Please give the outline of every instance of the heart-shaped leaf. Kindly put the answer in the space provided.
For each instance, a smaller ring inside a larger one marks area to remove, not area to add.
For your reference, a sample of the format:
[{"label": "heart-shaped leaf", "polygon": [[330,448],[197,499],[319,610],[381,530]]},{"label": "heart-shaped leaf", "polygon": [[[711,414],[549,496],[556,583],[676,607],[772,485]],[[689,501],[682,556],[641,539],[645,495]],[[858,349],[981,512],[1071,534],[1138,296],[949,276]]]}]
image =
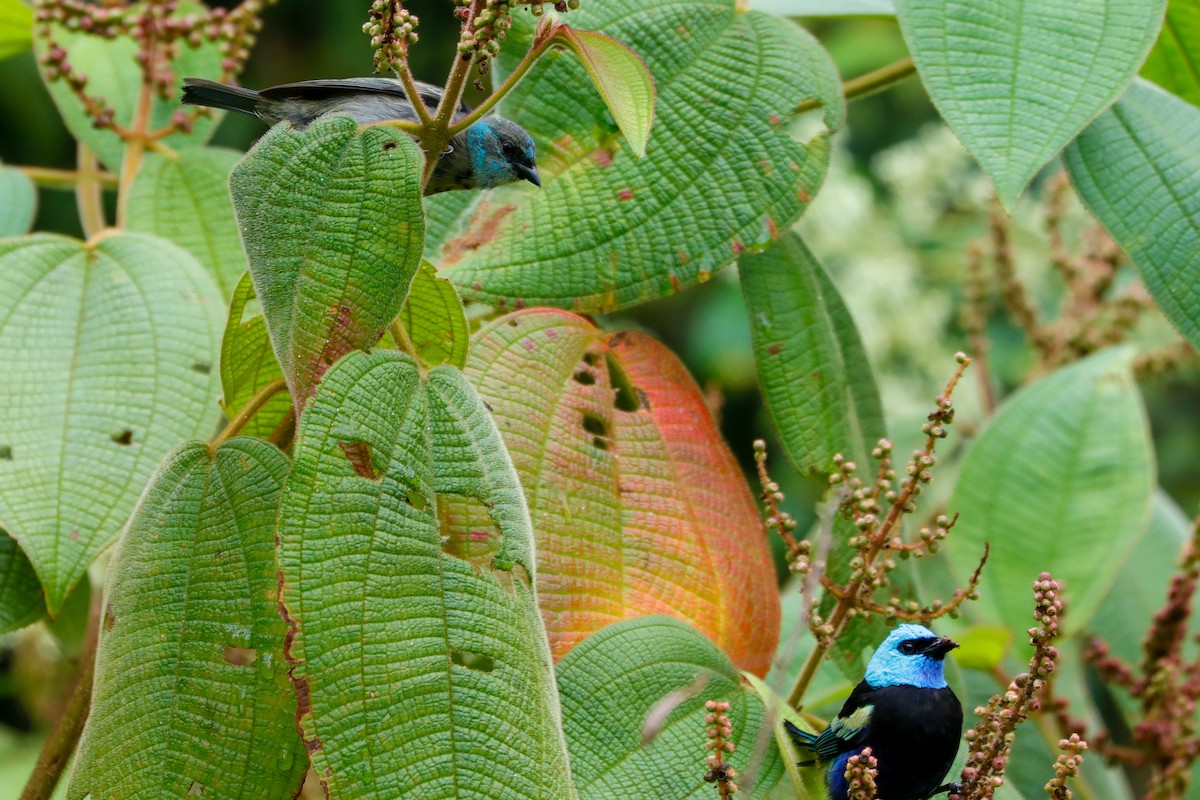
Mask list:
[{"label": "heart-shaped leaf", "polygon": [[117,233],[87,243],[45,234],[0,240],[0,371],[6,387],[0,394],[0,476],[0,523],[23,547],[40,576],[53,615],[98,552],[118,535],[146,482],[164,456],[182,440],[212,435],[219,415],[216,361],[224,303],[207,272],[186,252],[167,241],[143,234]]},{"label": "heart-shaped leaf", "polygon": [[1132,85],[1126,96],[1085,131],[1065,152],[1065,161],[1073,183],[1085,205],[1129,255],[1162,312],[1194,346],[1200,347],[1200,284],[1195,277],[1200,264],[1200,153],[1193,144],[1200,139],[1200,109],[1142,80]]},{"label": "heart-shaped leaf", "polygon": [[[389,350],[346,355],[323,379],[301,421],[295,445],[295,464],[284,493],[278,524],[281,601],[291,625],[289,657],[300,704],[298,721],[315,770],[332,799],[402,798],[419,785],[422,796],[432,798],[534,798],[570,800],[573,796],[548,647],[535,600],[531,525],[516,476],[494,423],[460,372],[444,365],[423,376],[413,360]],[[473,506],[488,520],[481,530],[492,551],[479,561],[460,557],[444,542],[438,514],[446,502]]]},{"label": "heart-shaped leaf", "polygon": [[1005,207],[1011,210],[1033,176],[1125,91],[1153,44],[1162,20],[1166,0],[933,0],[896,0],[898,18],[924,84],[942,116],[992,180]]},{"label": "heart-shaped leaf", "polygon": [[[614,37],[643,57],[658,89],[654,133],[641,160],[621,137],[579,60],[565,53],[548,52],[500,105],[501,114],[525,124],[537,142],[543,186],[512,185],[484,193],[430,198],[431,240],[426,254],[467,297],[495,305],[550,305],[586,311],[612,310],[668,294],[703,281],[745,250],[764,246],[796,221],[822,183],[830,154],[827,131],[804,143],[791,137],[790,123],[796,108],[809,97],[822,102],[826,131],[839,127],[845,109],[836,72],[822,47],[797,24],[758,12],[739,10],[736,0],[698,0],[682,6],[670,0],[608,0],[584,4],[571,14],[572,23]],[[516,65],[505,53],[520,53],[532,38],[533,22],[517,14],[510,46],[501,53],[501,71]]]},{"label": "heart-shaped leaf", "polygon": [[739,466],[721,438],[697,386],[670,350],[642,333],[602,331],[569,312],[535,309],[500,318],[478,332],[466,372],[491,409],[522,480],[538,537],[538,597],[554,654],[560,657],[592,632],[625,617],[662,612],[688,621],[715,641],[740,667],[765,675],[778,637],[779,600],[765,532],[752,495]]},{"label": "heart-shaped leaf", "polygon": [[1200,0],[1169,0],[1165,19],[1157,41],[1141,70],[1143,76],[1195,105],[1200,105]]},{"label": "heart-shaped leaf", "polygon": [[110,568],[91,710],[79,747],[67,797],[213,797],[277,799],[296,795],[308,762],[295,726],[296,703],[283,654],[285,627],[277,609],[274,522],[281,487],[290,466],[286,457],[271,445],[248,438],[234,438],[212,452],[200,441],[183,446],[163,464],[134,514]]},{"label": "heart-shaped leaf", "polygon": [[408,135],[385,125],[360,129],[350,117],[338,115],[321,119],[301,132],[281,123],[270,130],[245,157],[231,175],[233,201],[269,336],[299,412],[321,375],[338,357],[354,349],[372,347],[399,312],[420,261],[424,232],[420,182],[422,155]]}]

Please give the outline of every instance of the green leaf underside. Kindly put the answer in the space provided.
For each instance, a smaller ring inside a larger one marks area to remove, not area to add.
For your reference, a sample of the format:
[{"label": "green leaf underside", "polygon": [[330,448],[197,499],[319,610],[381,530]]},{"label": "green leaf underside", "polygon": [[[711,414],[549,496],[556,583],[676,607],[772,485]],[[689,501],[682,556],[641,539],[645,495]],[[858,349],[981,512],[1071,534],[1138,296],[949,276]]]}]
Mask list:
[{"label": "green leaf underside", "polygon": [[[299,426],[293,470],[283,496],[278,527],[283,602],[294,633],[289,656],[301,705],[299,721],[313,764],[332,798],[396,798],[419,786],[424,798],[574,798],[548,649],[532,588],[532,531],[516,477],[494,425],[477,396],[456,369],[438,366],[424,380],[408,357],[382,350],[345,356],[323,379]],[[497,546],[490,562],[477,564],[444,553],[438,518],[439,501],[448,498],[486,506]]]},{"label": "green leaf underside", "polygon": [[971,608],[987,621],[1001,621],[1014,630],[1029,628],[1030,616],[1029,588],[1040,572],[1049,569],[1064,583],[1071,608],[1064,621],[1068,634],[1086,626],[1142,533],[1149,517],[1155,469],[1146,416],[1130,369],[1131,353],[1125,349],[1106,350],[1049,375],[1019,392],[1004,404],[967,455],[948,507],[961,515],[946,548],[957,575],[966,577],[976,566],[985,541],[991,543],[991,556],[984,572],[979,601]]},{"label": "green leaf underside", "polygon": [[0,241],[0,372],[7,388],[0,395],[0,510],[0,525],[19,541],[39,574],[53,614],[97,553],[116,537],[151,474],[166,453],[182,440],[211,435],[218,418],[216,358],[223,306],[216,286],[190,255],[169,242],[142,234],[112,234],[90,246],[64,237],[42,234]]},{"label": "green leaf underside", "polygon": [[31,8],[19,0],[0,0],[0,60],[27,51],[32,43],[32,32],[33,16]]},{"label": "green leaf underside", "polygon": [[146,156],[130,189],[127,202],[129,230],[147,232],[169,239],[189,252],[207,269],[220,288],[223,296],[228,297],[246,269],[246,262],[229,194],[229,175],[242,155],[236,151],[214,148],[187,148],[170,157],[151,153]]},{"label": "green leaf underside", "polygon": [[1200,0],[1169,0],[1166,16],[1158,40],[1142,68],[1143,76],[1195,105],[1200,105]]},{"label": "green leaf underside", "polygon": [[447,363],[460,368],[465,365],[468,353],[470,333],[461,299],[452,282],[438,276],[434,267],[424,261],[415,276],[399,318],[422,360],[429,365]]},{"label": "green leaf underside", "polygon": [[0,635],[18,629],[35,621],[45,613],[40,583],[30,561],[15,539],[0,529]]},{"label": "green leaf underside", "polygon": [[[142,84],[142,74],[137,61],[138,44],[126,36],[110,40],[53,24],[52,28],[55,43],[67,51],[73,71],[88,76],[86,91],[93,98],[101,98],[115,111],[114,120],[127,128],[132,123]],[[47,88],[72,136],[90,148],[110,170],[118,170],[124,155],[124,143],[113,130],[96,128],[81,103],[62,79],[47,84]],[[148,129],[154,131],[168,124],[180,107],[178,102],[184,77],[221,78],[222,57],[218,44],[204,40],[198,48],[192,48],[181,40],[178,58],[170,63],[176,84],[165,97],[154,94]],[[172,150],[206,141],[214,130],[216,118],[212,116],[197,116],[191,133],[175,132],[160,141]],[[202,4],[181,0],[175,18],[205,11]],[[39,57],[47,51],[48,43],[39,31],[35,31],[34,48]]]},{"label": "green leaf underside", "polygon": [[644,62],[624,44],[606,35],[592,31],[564,28],[562,36],[580,59],[632,151],[639,157],[644,156],[653,121],[656,95],[653,79]]},{"label": "green leaf underside", "polygon": [[886,435],[883,413],[874,379],[854,321],[831,280],[797,234],[792,233],[761,254],[745,256],[739,261],[739,274],[750,321],[758,378],[770,416],[791,462],[801,473],[830,473],[833,468],[833,457],[838,453],[863,464],[878,440]]},{"label": "green leaf underside", "polygon": [[231,188],[252,275],[271,342],[298,408],[303,405],[321,374],[342,355],[354,349],[372,347],[399,312],[419,263],[424,233],[420,183],[421,154],[406,133],[383,126],[360,129],[348,116],[323,118],[302,132],[281,124],[271,128],[232,173]]},{"label": "green leaf underside", "polygon": [[[783,767],[760,697],[742,686],[740,675],[726,656],[705,637],[682,622],[663,616],[646,616],[613,623],[584,640],[558,663],[557,672],[564,721],[580,800],[622,797],[706,799],[716,796],[712,785],[704,781],[706,751],[702,748],[707,700],[728,701],[735,751],[726,758],[738,770],[739,797],[763,798],[782,777]],[[681,701],[661,722],[661,728],[649,744],[642,742],[644,724],[658,704],[674,692],[692,687],[701,675],[708,681],[698,693]]]},{"label": "green leaf underside", "polygon": [[1117,104],[1089,127],[1063,155],[1073,183],[1085,205],[1129,255],[1141,275],[1146,287],[1165,316],[1195,346],[1200,348],[1200,282],[1196,278],[1200,263],[1200,156],[1195,143],[1200,140],[1200,109],[1146,82],[1137,81]]},{"label": "green leaf underside", "polygon": [[[221,370],[222,404],[227,418],[231,419],[263,388],[272,381],[282,376],[282,371],[273,353],[263,317],[259,311],[249,273],[244,273],[233,290],[225,331],[222,339],[220,365]],[[271,398],[249,421],[243,429],[244,434],[267,439],[290,412],[292,399],[284,390]],[[253,311],[248,309],[253,303]]]},{"label": "green leaf underside", "polygon": [[97,662],[92,711],[82,738],[68,792],[70,800],[87,797],[158,798],[168,797],[277,798],[295,795],[308,764],[295,724],[295,700],[283,655],[285,627],[275,600],[274,518],[281,487],[289,467],[288,459],[270,444],[247,438],[235,438],[211,453],[204,442],[185,444],[164,464],[135,512],[112,563]]},{"label": "green leaf underside", "polygon": [[[549,52],[503,102],[500,113],[526,125],[537,141],[543,188],[514,185],[479,195],[431,197],[431,239],[426,253],[468,297],[494,305],[550,305],[584,311],[607,311],[669,294],[706,279],[711,273],[733,262],[740,251],[764,246],[798,218],[822,182],[830,147],[825,133],[804,144],[787,134],[793,109],[810,96],[823,101],[826,129],[837,129],[845,112],[835,69],[817,42],[796,24],[756,12],[738,13],[732,0],[697,0],[681,17],[679,4],[665,1],[615,0],[584,5],[572,15],[572,25],[603,31],[641,54],[654,77],[658,93],[654,131],[642,160],[618,134],[601,99],[574,55]],[[517,16],[509,52],[519,53],[533,25]]]},{"label": "green leaf underside", "polygon": [[1163,15],[1165,0],[983,0],[896,0],[899,21],[923,81],[941,115],[994,182],[1004,207],[1011,210],[1033,176],[1125,90],[1152,46]]},{"label": "green leaf underside", "polygon": [[772,727],[776,746],[782,755],[782,762],[791,787],[794,792],[794,800],[826,800],[828,793],[824,778],[824,770],[820,768],[801,767],[798,762],[808,760],[796,747],[784,724],[785,719],[800,728],[815,733],[811,724],[807,721],[763,680],[752,674],[743,672],[742,676],[756,692],[765,706],[768,724]]},{"label": "green leaf underside", "polygon": [[4,237],[22,234],[30,230],[33,224],[37,207],[37,192],[32,182],[18,170],[12,168],[0,166],[0,237]]}]

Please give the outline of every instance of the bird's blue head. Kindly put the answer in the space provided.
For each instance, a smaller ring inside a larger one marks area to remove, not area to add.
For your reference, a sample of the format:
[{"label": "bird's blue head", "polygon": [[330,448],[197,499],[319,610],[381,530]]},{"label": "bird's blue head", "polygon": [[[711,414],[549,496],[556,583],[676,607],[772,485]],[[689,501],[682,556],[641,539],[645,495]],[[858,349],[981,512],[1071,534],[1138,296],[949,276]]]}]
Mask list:
[{"label": "bird's blue head", "polygon": [[540,187],[540,182],[535,159],[535,148],[532,138],[520,125],[501,117],[485,117],[474,124],[467,130],[467,143],[475,182],[478,187],[488,189],[519,180],[526,180]]},{"label": "bird's blue head", "polygon": [[944,675],[944,657],[959,644],[947,637],[939,637],[927,628],[914,624],[903,624],[894,629],[876,650],[869,663],[864,677],[867,683],[876,688],[897,685],[906,685],[931,689],[947,687]]}]

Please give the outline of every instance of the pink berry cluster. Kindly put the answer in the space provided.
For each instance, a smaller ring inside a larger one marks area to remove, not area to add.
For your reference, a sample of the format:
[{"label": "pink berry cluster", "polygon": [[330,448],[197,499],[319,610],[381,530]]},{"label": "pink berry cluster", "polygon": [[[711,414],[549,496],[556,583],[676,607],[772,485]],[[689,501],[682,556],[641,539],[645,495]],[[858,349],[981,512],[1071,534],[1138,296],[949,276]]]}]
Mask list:
[{"label": "pink berry cluster", "polygon": [[858,754],[848,759],[844,775],[847,782],[849,800],[876,800],[877,759],[873,756],[871,748],[867,747]]},{"label": "pink berry cluster", "polygon": [[727,713],[731,707],[729,702],[711,700],[706,702],[707,747],[712,753],[707,760],[708,771],[704,777],[705,782],[717,784],[721,799],[732,797],[739,790],[734,780],[737,775],[736,770],[725,761],[725,755],[735,752],[735,746],[732,740],[732,727]]},{"label": "pink berry cluster", "polygon": [[1052,800],[1069,800],[1073,795],[1067,784],[1068,779],[1078,776],[1083,757],[1083,752],[1088,749],[1088,744],[1077,733],[1059,741],[1059,749],[1063,752],[1057,757],[1054,767],[1055,775],[1044,787],[1048,797]]}]

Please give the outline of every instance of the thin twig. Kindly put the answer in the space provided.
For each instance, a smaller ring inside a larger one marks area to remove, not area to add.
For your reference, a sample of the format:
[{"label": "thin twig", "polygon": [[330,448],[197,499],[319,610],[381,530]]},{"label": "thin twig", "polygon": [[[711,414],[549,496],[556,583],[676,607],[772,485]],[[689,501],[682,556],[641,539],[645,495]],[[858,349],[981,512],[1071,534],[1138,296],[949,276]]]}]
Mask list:
[{"label": "thin twig", "polygon": [[286,389],[286,381],[282,376],[265,385],[244,405],[230,422],[210,444],[210,451],[215,451],[221,444],[238,435],[253,416],[270,400],[277,394]]},{"label": "thin twig", "polygon": [[[916,74],[916,67],[910,56],[843,83],[843,94],[848,102],[866,97],[889,88]],[[792,114],[796,115],[819,108],[822,104],[817,98],[810,98],[799,104]]]},{"label": "thin twig", "polygon": [[103,204],[103,188],[99,178],[99,166],[95,153],[81,141],[77,147],[78,172],[75,187],[76,202],[85,239],[90,239],[107,227]]},{"label": "thin twig", "polygon": [[[74,190],[82,177],[80,171],[32,166],[13,166],[39,187],[49,189]],[[116,188],[118,184],[118,179],[116,175],[104,170],[97,170],[94,177],[103,188]]]}]

